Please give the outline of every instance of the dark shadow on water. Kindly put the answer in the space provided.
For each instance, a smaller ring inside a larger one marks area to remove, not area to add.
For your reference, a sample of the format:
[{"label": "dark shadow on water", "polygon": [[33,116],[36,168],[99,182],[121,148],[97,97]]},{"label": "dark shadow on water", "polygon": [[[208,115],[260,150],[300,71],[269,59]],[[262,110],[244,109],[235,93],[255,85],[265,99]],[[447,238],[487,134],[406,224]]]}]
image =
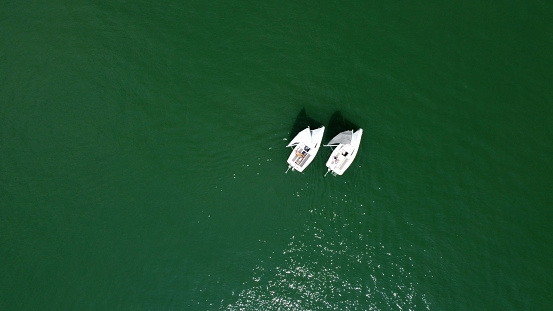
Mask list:
[{"label": "dark shadow on water", "polygon": [[320,122],[309,117],[306,112],[305,108],[302,108],[302,109],[297,116],[295,121],[290,131],[288,141],[291,141],[300,131],[304,129],[308,126],[313,130],[322,126],[324,125]]},{"label": "dark shadow on water", "polygon": [[339,133],[348,130],[353,130],[355,131],[360,128],[360,127],[347,119],[343,117],[340,111],[335,111],[332,115],[326,128],[324,141],[327,142]]}]

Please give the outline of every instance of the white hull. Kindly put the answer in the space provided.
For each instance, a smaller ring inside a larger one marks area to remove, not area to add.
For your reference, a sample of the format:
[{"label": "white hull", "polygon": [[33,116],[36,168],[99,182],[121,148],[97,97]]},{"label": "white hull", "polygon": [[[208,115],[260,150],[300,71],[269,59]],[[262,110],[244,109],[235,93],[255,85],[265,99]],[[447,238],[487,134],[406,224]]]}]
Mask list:
[{"label": "white hull", "polygon": [[325,128],[323,126],[315,130],[312,130],[308,127],[296,135],[296,136],[287,147],[292,147],[294,148],[287,161],[289,168],[301,172],[312,162],[320,147]]},{"label": "white hull", "polygon": [[356,156],[360,143],[363,131],[364,130],[360,129],[352,133],[350,143],[341,143],[336,146],[326,164],[328,169],[327,173],[331,171],[333,175],[342,175],[349,167],[352,163]]}]

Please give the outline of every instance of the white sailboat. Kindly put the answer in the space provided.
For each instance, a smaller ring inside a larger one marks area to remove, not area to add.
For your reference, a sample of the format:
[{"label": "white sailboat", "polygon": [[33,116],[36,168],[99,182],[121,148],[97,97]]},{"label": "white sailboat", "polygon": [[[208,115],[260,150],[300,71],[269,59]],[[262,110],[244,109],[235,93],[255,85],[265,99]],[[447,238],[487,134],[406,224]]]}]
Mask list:
[{"label": "white sailboat", "polygon": [[351,164],[357,154],[363,131],[361,128],[356,131],[350,130],[342,132],[335,136],[326,146],[334,147],[332,154],[326,163],[328,169],[325,175],[331,172],[334,176],[343,174]]},{"label": "white sailboat", "polygon": [[319,128],[311,131],[309,126],[298,133],[286,147],[294,147],[288,159],[287,162],[289,164],[288,169],[292,168],[294,170],[301,172],[312,162],[320,147],[325,128],[326,127],[322,126]]}]

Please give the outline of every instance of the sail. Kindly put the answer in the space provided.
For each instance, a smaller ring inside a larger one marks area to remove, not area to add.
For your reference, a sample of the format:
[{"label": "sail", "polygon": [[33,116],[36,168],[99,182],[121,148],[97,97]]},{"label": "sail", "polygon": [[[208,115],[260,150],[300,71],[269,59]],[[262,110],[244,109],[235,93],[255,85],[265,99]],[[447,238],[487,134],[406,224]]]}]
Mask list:
[{"label": "sail", "polygon": [[353,146],[358,147],[360,143],[361,138],[363,133],[363,129],[358,129],[357,131],[353,133],[352,140],[352,145],[355,145]]},{"label": "sail", "polygon": [[332,145],[346,144],[350,144],[352,140],[352,132],[351,130],[349,131],[345,131],[340,133],[333,138],[327,145],[327,146]]},{"label": "sail", "polygon": [[307,127],[307,128],[298,133],[287,146],[288,147],[294,146],[301,142],[310,142],[311,140],[311,132],[309,127]]}]

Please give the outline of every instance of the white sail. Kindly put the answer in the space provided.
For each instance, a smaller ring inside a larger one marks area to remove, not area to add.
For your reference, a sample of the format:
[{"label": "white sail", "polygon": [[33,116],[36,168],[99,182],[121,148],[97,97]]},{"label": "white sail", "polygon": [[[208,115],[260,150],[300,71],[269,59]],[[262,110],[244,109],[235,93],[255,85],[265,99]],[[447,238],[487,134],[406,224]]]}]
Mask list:
[{"label": "white sail", "polygon": [[311,140],[311,132],[309,127],[307,127],[307,128],[298,133],[287,146],[287,147],[291,147],[297,145],[298,143],[305,142],[310,142]]},{"label": "white sail", "polygon": [[357,149],[358,148],[363,132],[363,130],[362,129],[358,129],[357,131],[353,133],[352,140],[352,145],[355,145]]},{"label": "white sail", "polygon": [[352,135],[353,131],[349,130],[351,131],[345,131],[340,133],[333,138],[326,146],[333,146],[341,144],[350,144],[352,140]]},{"label": "white sail", "polygon": [[320,142],[322,139],[324,132],[325,128],[326,127],[322,126],[319,128],[311,131],[311,137],[312,141],[315,141]]}]

